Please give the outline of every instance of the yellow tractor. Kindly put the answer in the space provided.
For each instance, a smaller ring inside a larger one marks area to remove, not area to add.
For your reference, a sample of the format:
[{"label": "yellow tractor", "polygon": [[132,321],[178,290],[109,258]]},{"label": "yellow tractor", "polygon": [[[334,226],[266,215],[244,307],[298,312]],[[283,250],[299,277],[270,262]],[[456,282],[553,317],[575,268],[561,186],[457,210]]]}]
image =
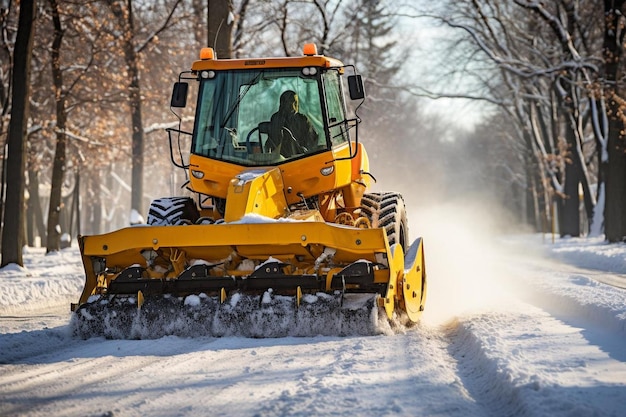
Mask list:
[{"label": "yellow tractor", "polygon": [[[198,88],[193,133],[168,128],[172,163],[187,172],[190,197],[164,197],[151,202],[146,225],[136,225],[106,234],[78,238],[87,281],[78,303],[73,305],[72,329],[78,337],[104,336],[108,338],[157,338],[166,335],[272,337],[328,335],[376,335],[389,328],[389,324],[417,322],[424,308],[427,289],[422,238],[409,245],[406,213],[402,196],[395,192],[367,193],[372,177],[365,148],[358,140],[358,117],[348,118],[344,96],[345,80],[351,100],[362,103],[365,97],[362,80],[353,67],[317,53],[315,44],[306,44],[302,56],[243,59],[218,59],[211,48],[203,48],[189,71],[182,72],[174,86],[171,108],[185,108],[190,81]],[[181,143],[190,143],[183,153]]]}]

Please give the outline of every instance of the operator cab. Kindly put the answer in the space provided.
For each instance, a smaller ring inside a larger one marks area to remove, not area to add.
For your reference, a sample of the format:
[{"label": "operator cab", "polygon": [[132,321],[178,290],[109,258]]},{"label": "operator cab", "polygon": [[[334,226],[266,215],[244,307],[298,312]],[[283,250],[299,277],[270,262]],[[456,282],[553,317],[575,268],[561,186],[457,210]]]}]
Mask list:
[{"label": "operator cab", "polygon": [[[323,84],[329,102],[340,102],[332,111],[339,114],[332,115],[333,119],[345,119],[337,82],[338,78],[336,70],[305,75],[300,69],[256,69],[221,71],[207,74],[207,78],[201,78],[192,148],[192,153],[214,159],[228,161],[247,166],[279,164],[287,160],[330,149],[332,143],[325,133],[325,109],[321,97]],[[272,116],[278,113],[281,95],[289,90],[296,93],[299,106],[298,113],[308,119],[316,140],[312,143],[305,143],[305,138],[286,132],[283,136],[296,143],[295,152],[286,153],[270,146],[271,122]],[[348,138],[347,131],[343,131],[336,137],[331,139],[335,144],[346,142]]]},{"label": "operator cab", "polygon": [[[349,130],[356,125],[357,119],[347,119],[341,77],[345,67],[338,61],[317,55],[316,48],[312,50],[305,47],[305,57],[299,58],[269,58],[253,60],[216,60],[211,48],[203,48],[201,59],[191,73],[199,83],[194,129],[192,135],[191,154],[248,167],[279,165],[293,160],[328,151],[350,142]],[[306,128],[296,129],[277,126],[278,114],[282,111],[281,100],[286,92],[293,92],[297,97],[296,111],[300,121],[306,124]],[[172,107],[185,107],[187,84],[179,81],[175,86],[172,98]],[[348,82],[352,98],[363,98],[362,83],[359,75],[350,75]],[[276,144],[282,140],[282,147]]]}]

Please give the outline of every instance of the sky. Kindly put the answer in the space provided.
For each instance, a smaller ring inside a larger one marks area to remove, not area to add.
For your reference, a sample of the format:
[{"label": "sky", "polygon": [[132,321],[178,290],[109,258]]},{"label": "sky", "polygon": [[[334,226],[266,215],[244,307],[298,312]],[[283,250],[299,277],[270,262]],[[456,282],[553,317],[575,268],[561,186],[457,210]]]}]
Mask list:
[{"label": "sky", "polygon": [[398,41],[400,48],[406,47],[408,60],[407,64],[403,66],[401,78],[411,80],[412,90],[419,94],[423,94],[424,103],[423,110],[427,115],[437,115],[447,122],[462,128],[470,130],[483,119],[486,110],[485,103],[467,99],[442,97],[434,99],[429,93],[445,95],[461,95],[468,92],[471,88],[468,79],[464,77],[462,72],[453,75],[448,72],[454,67],[449,49],[450,41],[456,37],[452,29],[443,26],[427,15],[432,13],[433,3],[420,0],[410,2],[408,7],[400,8],[399,12],[405,16],[399,18],[397,27],[400,33]]}]

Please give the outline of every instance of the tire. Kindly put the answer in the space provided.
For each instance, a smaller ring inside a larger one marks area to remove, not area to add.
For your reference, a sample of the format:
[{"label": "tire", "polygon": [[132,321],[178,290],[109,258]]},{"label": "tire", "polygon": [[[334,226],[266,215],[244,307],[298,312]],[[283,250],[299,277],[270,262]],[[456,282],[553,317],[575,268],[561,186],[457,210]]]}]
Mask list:
[{"label": "tire", "polygon": [[200,218],[199,213],[193,200],[188,197],[167,197],[158,199],[152,201],[148,213],[147,224],[158,226],[170,225],[193,224]]},{"label": "tire", "polygon": [[391,192],[384,192],[380,193],[370,193],[363,195],[361,203],[361,213],[369,219],[373,228],[384,228],[388,239],[389,245],[400,244],[405,252],[408,248],[409,243],[408,232],[408,223],[404,201],[402,197],[399,193]]}]

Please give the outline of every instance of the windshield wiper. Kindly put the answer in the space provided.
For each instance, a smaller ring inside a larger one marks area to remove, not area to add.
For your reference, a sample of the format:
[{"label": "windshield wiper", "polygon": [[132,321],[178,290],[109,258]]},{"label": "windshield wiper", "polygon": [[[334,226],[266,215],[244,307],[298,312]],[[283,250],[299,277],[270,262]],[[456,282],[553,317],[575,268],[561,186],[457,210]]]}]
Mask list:
[{"label": "windshield wiper", "polygon": [[239,96],[236,102],[232,105],[220,126],[222,128],[224,128],[226,124],[230,119],[235,111],[238,107],[242,100],[248,92],[252,86],[258,82],[259,78],[263,75],[264,71],[263,70],[248,84],[246,84],[246,88],[244,90]]}]

